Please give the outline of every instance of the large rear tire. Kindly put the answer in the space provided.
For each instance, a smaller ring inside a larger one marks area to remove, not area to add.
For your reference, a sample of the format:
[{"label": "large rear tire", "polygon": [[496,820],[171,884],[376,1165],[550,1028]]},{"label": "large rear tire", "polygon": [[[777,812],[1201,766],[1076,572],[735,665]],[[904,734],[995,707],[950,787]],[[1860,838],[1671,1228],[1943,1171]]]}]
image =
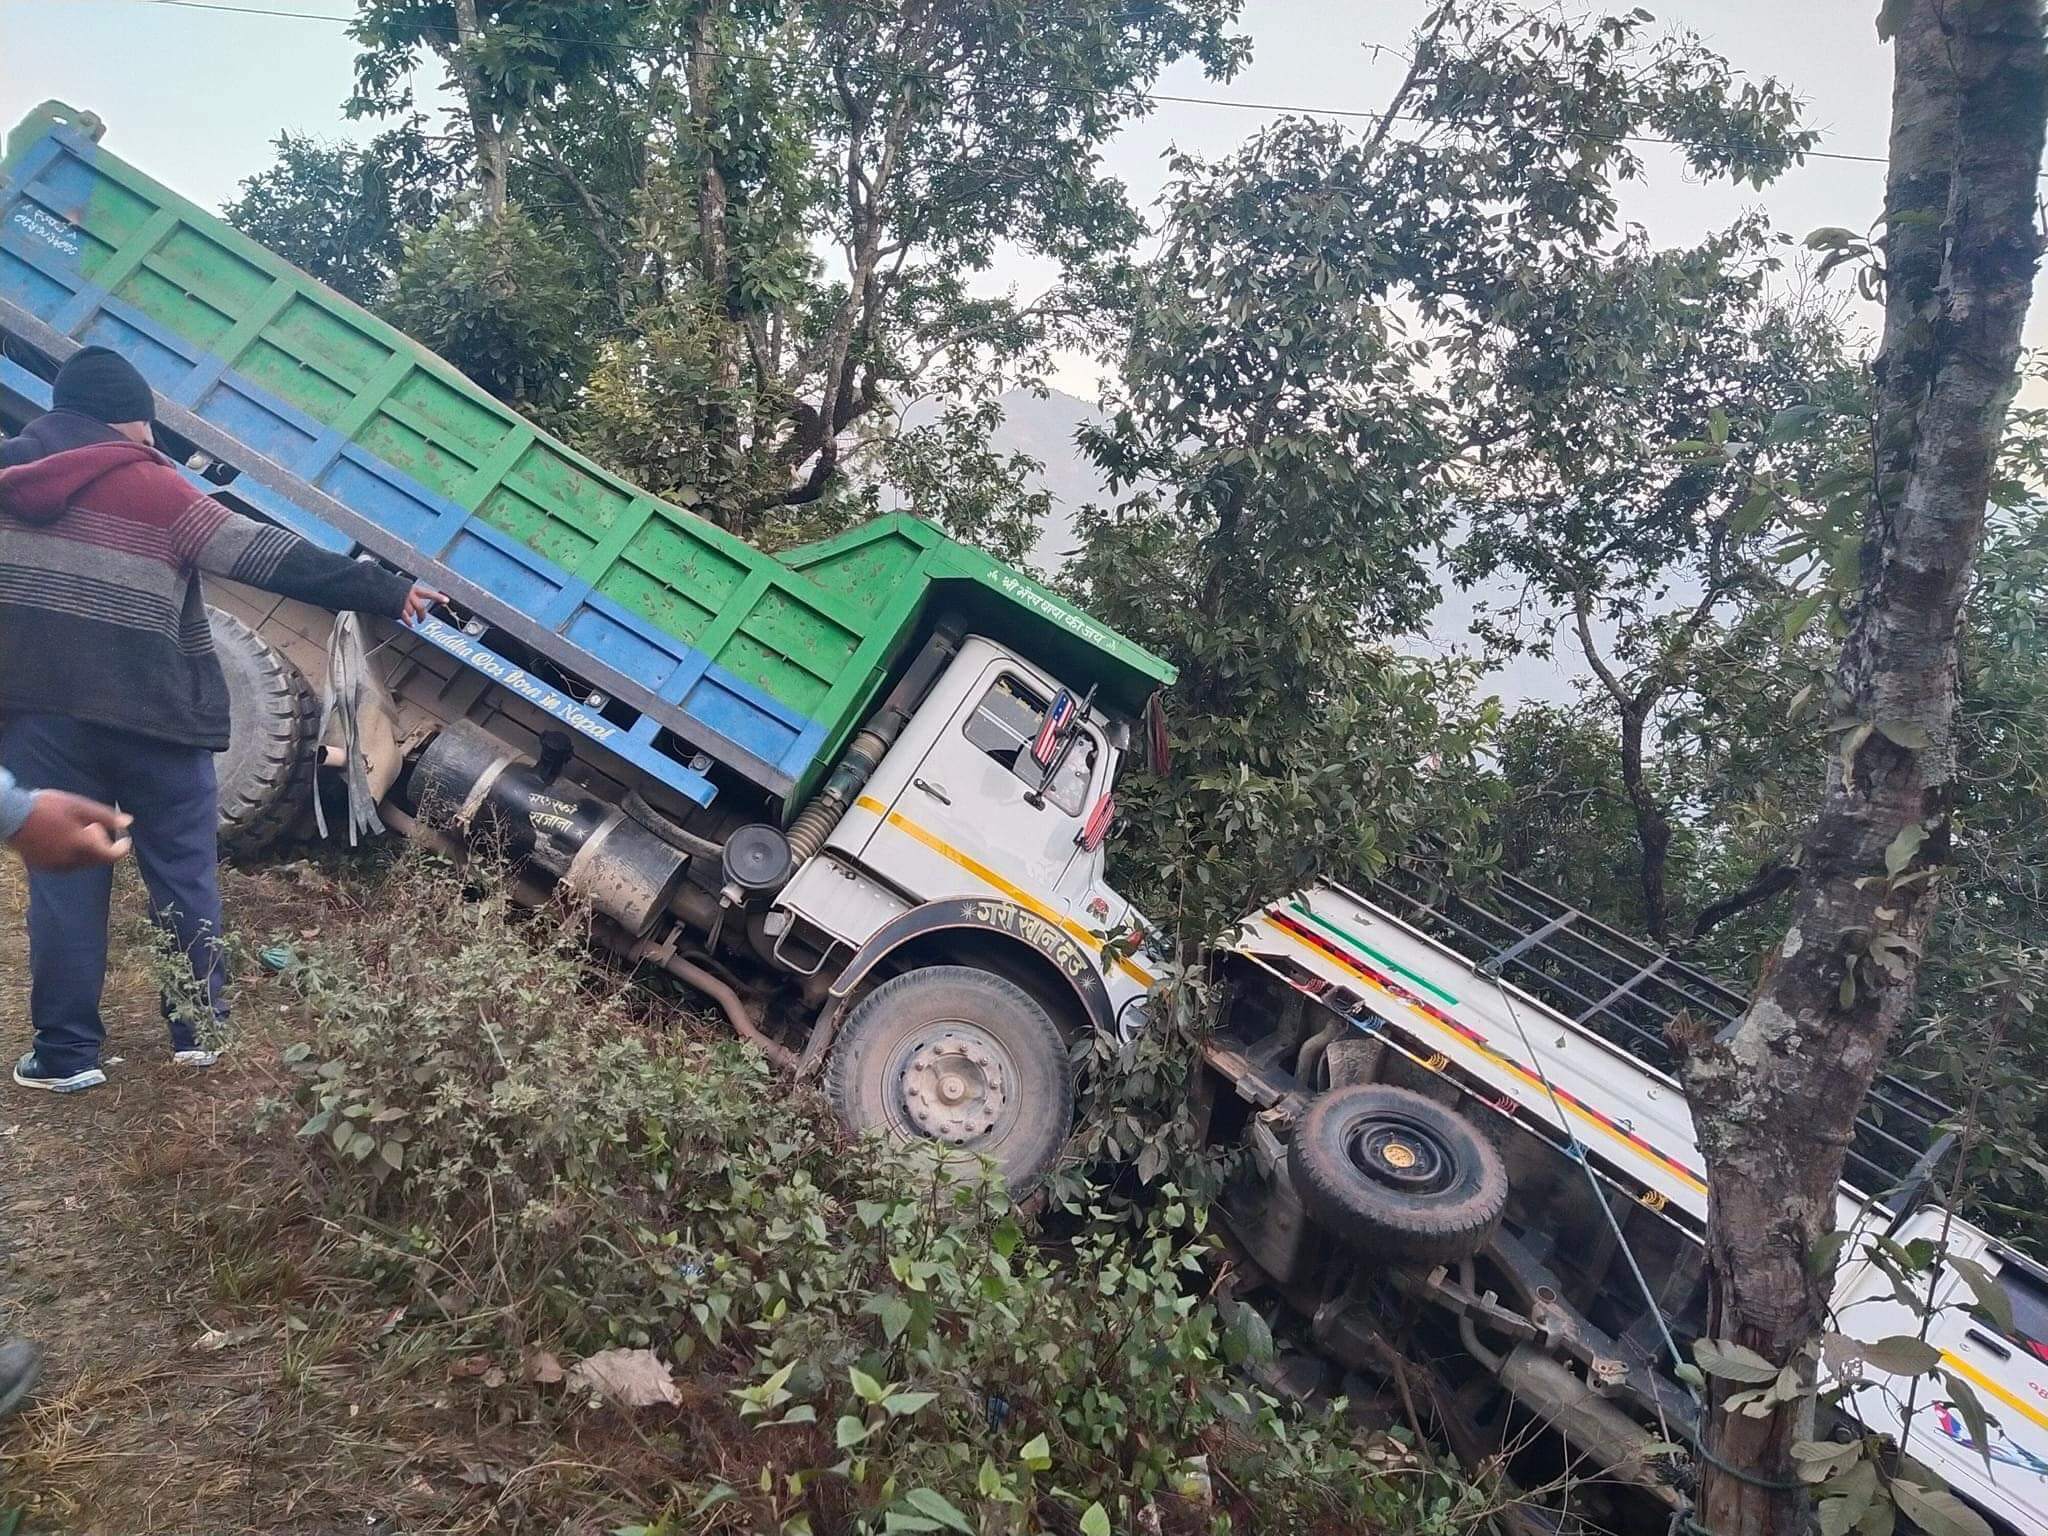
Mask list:
[{"label": "large rear tire", "polygon": [[1304,1207],[1321,1228],[1359,1251],[1417,1264],[1453,1263],[1476,1254],[1493,1235],[1505,1211],[1510,1184],[1498,1153],[1462,1116],[1417,1092],[1382,1084],[1365,1084],[1332,1090],[1316,1100],[1294,1134],[1288,1166]]},{"label": "large rear tire", "polygon": [[230,747],[216,758],[220,845],[227,856],[246,859],[263,853],[285,837],[310,803],[320,703],[295,665],[236,617],[210,605],[207,611],[214,649],[227,683],[231,717]]},{"label": "large rear tire", "polygon": [[1012,1191],[1021,1193],[1045,1178],[1070,1134],[1074,1088],[1065,1040],[1044,1007],[1014,983],[985,971],[966,966],[933,966],[907,972],[877,987],[851,1011],[829,1063],[825,1089],[842,1123],[855,1133],[878,1128],[903,1141],[923,1141],[992,1159]]}]

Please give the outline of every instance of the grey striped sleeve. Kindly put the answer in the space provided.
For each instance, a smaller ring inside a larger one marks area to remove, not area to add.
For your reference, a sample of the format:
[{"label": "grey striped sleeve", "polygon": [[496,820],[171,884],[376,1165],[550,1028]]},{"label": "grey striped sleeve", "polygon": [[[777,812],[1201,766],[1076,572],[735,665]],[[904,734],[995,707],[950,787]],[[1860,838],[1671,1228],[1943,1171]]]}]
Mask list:
[{"label": "grey striped sleeve", "polygon": [[393,574],[372,562],[357,560],[319,548],[289,530],[230,512],[197,553],[195,562],[200,570],[334,611],[357,611],[394,619],[402,611],[411,580]]}]

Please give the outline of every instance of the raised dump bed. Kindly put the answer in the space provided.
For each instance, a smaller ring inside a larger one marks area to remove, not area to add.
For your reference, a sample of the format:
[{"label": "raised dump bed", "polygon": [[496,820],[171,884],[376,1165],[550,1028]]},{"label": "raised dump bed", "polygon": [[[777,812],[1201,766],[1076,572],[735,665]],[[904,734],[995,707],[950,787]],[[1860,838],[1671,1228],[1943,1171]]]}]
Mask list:
[{"label": "raised dump bed", "polygon": [[[781,801],[789,816],[822,777],[936,607],[944,607],[1130,713],[1173,676],[1170,666],[1083,615],[1035,581],[905,515],[893,515],[778,559],[621,479],[537,428],[425,348],[100,147],[94,116],[48,102],[11,133],[0,167],[0,329],[56,361],[84,343],[110,346],[135,361],[161,396],[165,425],[237,470],[236,496],[331,547],[358,547],[444,585],[487,626],[603,696],[607,719],[562,717],[702,801],[712,795],[697,750]],[[504,659],[445,624],[427,636],[478,669],[504,673]]]}]

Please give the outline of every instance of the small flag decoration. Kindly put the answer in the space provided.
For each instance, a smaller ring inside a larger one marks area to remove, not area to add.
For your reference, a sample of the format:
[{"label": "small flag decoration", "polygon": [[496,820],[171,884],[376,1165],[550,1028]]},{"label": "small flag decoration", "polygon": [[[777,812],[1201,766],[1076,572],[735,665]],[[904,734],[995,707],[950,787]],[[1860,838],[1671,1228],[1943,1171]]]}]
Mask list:
[{"label": "small flag decoration", "polygon": [[1056,755],[1063,732],[1076,713],[1076,703],[1071,693],[1062,687],[1048,709],[1031,749],[1032,758],[1043,768],[1049,768]]}]

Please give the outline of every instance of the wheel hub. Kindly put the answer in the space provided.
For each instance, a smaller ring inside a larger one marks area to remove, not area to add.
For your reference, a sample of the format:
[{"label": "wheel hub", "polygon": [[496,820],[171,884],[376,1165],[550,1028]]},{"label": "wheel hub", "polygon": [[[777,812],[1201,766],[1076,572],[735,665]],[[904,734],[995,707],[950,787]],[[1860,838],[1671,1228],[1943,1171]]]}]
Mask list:
[{"label": "wheel hub", "polygon": [[904,1063],[900,1081],[903,1109],[912,1127],[923,1136],[957,1145],[965,1145],[993,1130],[1009,1101],[1010,1089],[1003,1054],[974,1033],[949,1029],[916,1047]]},{"label": "wheel hub", "polygon": [[1418,1195],[1438,1193],[1453,1181],[1454,1161],[1449,1153],[1425,1127],[1402,1118],[1373,1118],[1361,1120],[1350,1138],[1348,1148],[1350,1161],[1366,1178],[1384,1187]]}]

